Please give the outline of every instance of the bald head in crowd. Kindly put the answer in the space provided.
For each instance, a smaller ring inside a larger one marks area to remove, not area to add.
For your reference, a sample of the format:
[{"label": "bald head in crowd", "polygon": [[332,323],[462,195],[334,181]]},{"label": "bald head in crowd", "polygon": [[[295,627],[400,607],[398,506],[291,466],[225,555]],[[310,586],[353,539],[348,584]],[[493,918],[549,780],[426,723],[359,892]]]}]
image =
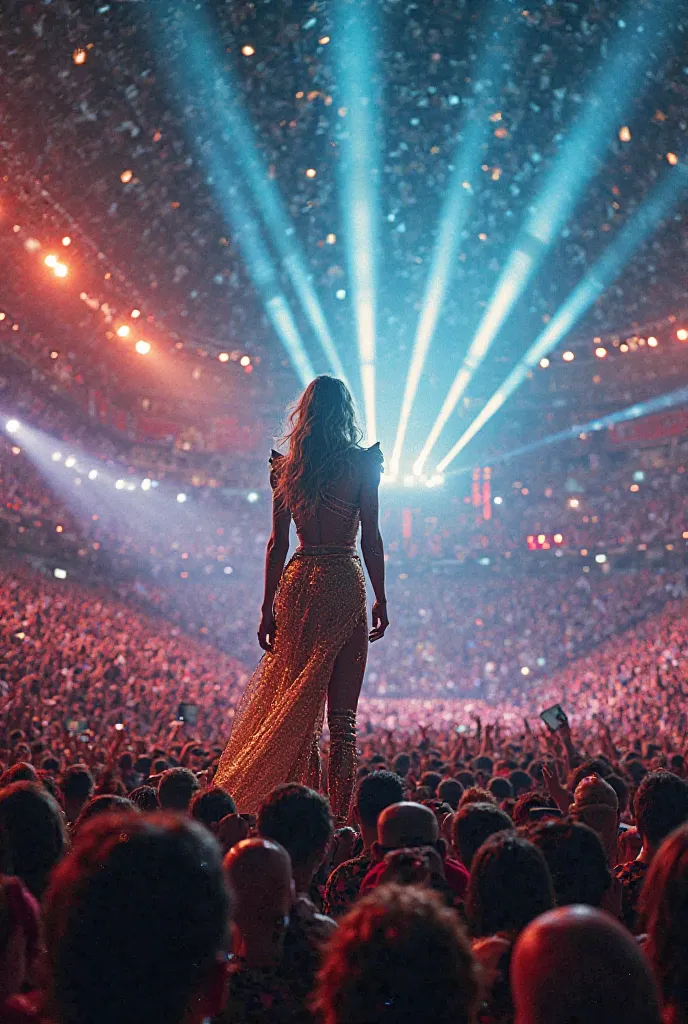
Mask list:
[{"label": "bald head in crowd", "polygon": [[279,951],[280,940],[294,900],[294,890],[290,857],[284,848],[272,840],[256,838],[241,841],[231,849],[224,859],[224,869],[234,900],[235,950],[257,963],[270,963]]},{"label": "bald head in crowd", "polygon": [[660,1024],[660,1014],[657,993],[648,963],[631,935],[610,916],[595,908],[579,905],[554,910],[540,916],[523,931],[515,947],[511,968],[511,979],[515,1011],[515,1024]]},{"label": "bald head in crowd", "polygon": [[389,806],[378,817],[378,844],[387,850],[436,844],[439,838],[439,825],[435,815],[431,809],[421,804],[409,801],[397,803]]}]

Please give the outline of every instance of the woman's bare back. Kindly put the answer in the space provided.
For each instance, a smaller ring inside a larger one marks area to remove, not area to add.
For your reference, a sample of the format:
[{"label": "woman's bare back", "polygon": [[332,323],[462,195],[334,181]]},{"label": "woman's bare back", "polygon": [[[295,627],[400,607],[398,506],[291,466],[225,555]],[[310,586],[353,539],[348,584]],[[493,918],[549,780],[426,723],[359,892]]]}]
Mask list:
[{"label": "woman's bare back", "polygon": [[367,449],[353,448],[343,456],[335,470],[332,480],[323,494],[314,513],[304,518],[299,516],[295,523],[300,542],[307,546],[352,546],[355,541],[360,519],[361,494],[366,470],[372,454]]}]

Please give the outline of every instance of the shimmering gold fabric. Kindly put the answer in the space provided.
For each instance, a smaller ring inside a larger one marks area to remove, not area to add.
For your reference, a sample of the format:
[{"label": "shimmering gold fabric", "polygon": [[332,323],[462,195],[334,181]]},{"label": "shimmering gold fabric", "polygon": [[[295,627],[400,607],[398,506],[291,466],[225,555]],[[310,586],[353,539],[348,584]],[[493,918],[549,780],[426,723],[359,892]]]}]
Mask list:
[{"label": "shimmering gold fabric", "polygon": [[357,764],[356,731],[356,712],[352,710],[341,710],[328,712],[328,723],[330,734],[330,752],[328,770],[329,794],[331,809],[337,828],[348,824],[352,792],[356,778]]},{"label": "shimmering gold fabric", "polygon": [[320,789],[321,777],[319,741],[322,730],[328,686],[336,658],[361,621],[366,621],[365,584],[360,561],[353,548],[306,547],[298,550],[285,569],[275,602],[276,634],[273,651],[264,656],[252,678],[237,709],[230,739],[221,759],[214,782],[231,792],[240,813],[255,813],[269,793],[280,783],[294,781]]}]

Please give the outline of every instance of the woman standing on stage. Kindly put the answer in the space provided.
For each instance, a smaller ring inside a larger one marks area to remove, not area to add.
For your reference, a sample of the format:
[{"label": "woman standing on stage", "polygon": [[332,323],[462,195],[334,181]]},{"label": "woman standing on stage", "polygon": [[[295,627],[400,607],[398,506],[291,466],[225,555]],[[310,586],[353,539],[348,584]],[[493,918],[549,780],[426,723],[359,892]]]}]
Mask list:
[{"label": "woman standing on stage", "polygon": [[[320,742],[326,704],[330,736],[329,797],[336,823],[346,823],[356,774],[356,711],[366,665],[368,642],[380,639],[388,628],[383,546],[378,523],[378,490],[383,459],[378,445],[363,450],[352,398],[346,386],[336,378],[321,376],[311,382],[289,416],[288,453],[272,455],[273,526],[266,557],[264,600],[258,638],[265,653],[238,706],[229,742],[222,756],[215,780],[232,794],[241,813],[255,812],[275,786],[291,780],[319,789],[321,783]],[[375,597],[370,633],[367,626],[365,580],[355,545],[360,523],[361,549]],[[300,545],[285,569],[291,519],[295,522]]]}]

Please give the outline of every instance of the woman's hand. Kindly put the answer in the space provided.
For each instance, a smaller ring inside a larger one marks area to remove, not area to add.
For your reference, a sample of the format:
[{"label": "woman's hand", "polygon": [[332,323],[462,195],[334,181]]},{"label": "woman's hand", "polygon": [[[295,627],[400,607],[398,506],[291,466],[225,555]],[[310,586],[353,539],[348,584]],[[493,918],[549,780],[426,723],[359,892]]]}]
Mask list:
[{"label": "woman's hand", "polygon": [[375,601],[372,610],[372,628],[369,634],[369,639],[371,643],[381,639],[384,635],[389,625],[387,613],[387,605],[386,601]]},{"label": "woman's hand", "polygon": [[276,629],[276,625],[274,612],[272,608],[263,610],[257,636],[260,647],[265,651],[271,653],[273,649]]}]

